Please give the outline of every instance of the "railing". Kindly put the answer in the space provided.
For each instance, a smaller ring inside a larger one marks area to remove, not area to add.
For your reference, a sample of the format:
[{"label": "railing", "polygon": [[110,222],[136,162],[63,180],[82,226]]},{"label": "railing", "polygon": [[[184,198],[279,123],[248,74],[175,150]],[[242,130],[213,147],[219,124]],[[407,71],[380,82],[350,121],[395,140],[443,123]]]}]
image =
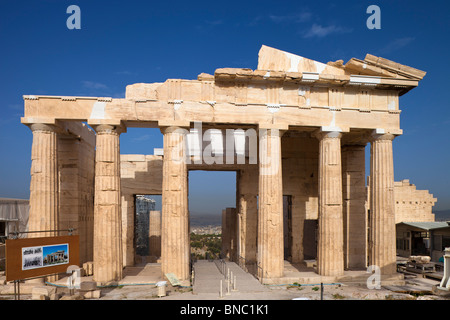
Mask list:
[{"label": "railing", "polygon": [[219,253],[219,256],[215,256],[214,254],[213,260],[220,273],[225,276],[226,274],[226,263],[225,261]]},{"label": "railing", "polygon": [[254,276],[258,281],[263,282],[264,275],[264,271],[260,265],[260,264],[254,261],[249,261],[243,257],[239,255],[238,256],[238,263],[239,267],[248,273]]},{"label": "railing", "polygon": [[77,230],[78,229],[72,228],[67,228],[69,229],[64,229],[48,230],[30,231],[13,231],[9,232],[9,235],[11,239],[17,239],[19,236],[20,235],[31,233],[58,233],[64,231],[64,232],[67,231],[69,236],[71,236],[73,232]]},{"label": "railing", "polygon": [[195,272],[194,265],[197,260],[198,259],[194,258],[192,253],[191,252],[189,263],[189,271],[191,275],[191,284],[193,287],[195,280]]}]

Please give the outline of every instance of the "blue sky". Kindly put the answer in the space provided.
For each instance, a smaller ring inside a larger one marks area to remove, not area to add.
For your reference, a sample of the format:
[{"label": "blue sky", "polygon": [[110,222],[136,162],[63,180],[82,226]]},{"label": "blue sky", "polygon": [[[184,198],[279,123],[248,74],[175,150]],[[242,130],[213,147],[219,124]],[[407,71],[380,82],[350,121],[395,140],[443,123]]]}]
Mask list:
[{"label": "blue sky", "polygon": [[[325,63],[341,59],[346,62],[353,57],[362,59],[369,53],[426,71],[427,75],[419,86],[400,99],[402,136],[394,140],[395,180],[408,179],[420,189],[427,189],[439,199],[434,210],[450,209],[450,139],[447,131],[450,124],[450,103],[448,97],[450,6],[449,1],[263,1],[62,1],[23,1],[1,0],[0,5],[0,115],[0,197],[28,198],[29,192],[32,135],[29,129],[19,123],[23,112],[23,94],[124,97],[126,85],[139,82],[160,82],[170,78],[196,79],[201,72],[213,74],[215,69],[223,67],[245,67],[256,69],[259,49],[264,44]],[[201,211],[220,210],[227,206],[235,206],[235,173],[219,174],[196,172],[190,175],[191,210]],[[162,137],[158,129],[130,129],[121,138],[121,153],[152,153],[154,147],[162,147]],[[369,30],[366,26],[367,6],[377,4],[381,10],[381,30]],[[67,7],[74,4],[81,8],[81,30],[70,30],[66,27]]]}]

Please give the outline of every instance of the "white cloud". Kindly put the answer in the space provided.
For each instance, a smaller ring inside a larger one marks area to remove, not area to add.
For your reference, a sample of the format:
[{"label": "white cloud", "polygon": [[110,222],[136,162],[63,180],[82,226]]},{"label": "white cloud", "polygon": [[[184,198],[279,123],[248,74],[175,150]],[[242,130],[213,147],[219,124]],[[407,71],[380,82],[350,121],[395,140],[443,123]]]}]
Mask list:
[{"label": "white cloud", "polygon": [[332,34],[339,34],[348,33],[352,31],[352,29],[335,25],[325,26],[324,26],[314,23],[311,27],[307,32],[303,34],[303,38],[315,38],[313,37],[322,38]]}]

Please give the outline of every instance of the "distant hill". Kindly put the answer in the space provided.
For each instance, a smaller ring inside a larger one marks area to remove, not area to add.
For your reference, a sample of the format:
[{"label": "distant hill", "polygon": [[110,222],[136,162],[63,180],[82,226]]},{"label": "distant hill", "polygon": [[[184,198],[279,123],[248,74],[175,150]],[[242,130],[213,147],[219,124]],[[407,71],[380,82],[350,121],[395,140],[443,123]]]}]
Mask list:
[{"label": "distant hill", "polygon": [[[222,218],[220,214],[210,214],[195,212],[190,212],[190,225],[195,227],[196,226],[206,226],[210,225],[213,226],[221,226],[222,222]],[[434,211],[435,217],[435,221],[450,221],[450,210],[441,210],[437,211]]]},{"label": "distant hill", "polygon": [[436,211],[432,212],[435,214],[435,221],[450,221],[450,210],[438,210],[440,211]]},{"label": "distant hill", "polygon": [[194,212],[190,212],[190,225],[195,227],[196,226],[209,226],[207,225],[216,226],[221,226],[222,220],[222,218],[220,214],[209,214]]}]

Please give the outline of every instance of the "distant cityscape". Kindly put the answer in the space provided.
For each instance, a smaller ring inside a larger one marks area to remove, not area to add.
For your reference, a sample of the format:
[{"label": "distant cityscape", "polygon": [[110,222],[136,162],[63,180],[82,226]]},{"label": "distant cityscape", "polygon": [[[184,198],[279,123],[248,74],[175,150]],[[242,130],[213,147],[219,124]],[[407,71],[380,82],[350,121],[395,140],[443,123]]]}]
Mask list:
[{"label": "distant cityscape", "polygon": [[210,234],[215,235],[219,235],[222,233],[222,229],[221,226],[215,226],[210,225],[206,226],[191,226],[190,229],[190,233],[192,233],[200,235],[206,235]]},{"label": "distant cityscape", "polygon": [[[137,240],[137,247],[145,251],[148,249],[144,240],[148,238],[148,231],[147,229],[149,221],[148,212],[151,210],[157,210],[159,198],[149,195],[138,195],[136,198],[136,219],[135,228],[136,232],[139,236]],[[190,212],[190,233],[201,235],[213,234],[214,235],[220,235],[222,231],[221,225],[222,221],[221,215],[217,214],[207,214],[194,212]]]},{"label": "distant cityscape", "polygon": [[222,215],[220,214],[210,214],[200,213],[192,211],[191,210],[189,214],[190,216],[190,225],[193,226],[221,226],[222,222]]}]

